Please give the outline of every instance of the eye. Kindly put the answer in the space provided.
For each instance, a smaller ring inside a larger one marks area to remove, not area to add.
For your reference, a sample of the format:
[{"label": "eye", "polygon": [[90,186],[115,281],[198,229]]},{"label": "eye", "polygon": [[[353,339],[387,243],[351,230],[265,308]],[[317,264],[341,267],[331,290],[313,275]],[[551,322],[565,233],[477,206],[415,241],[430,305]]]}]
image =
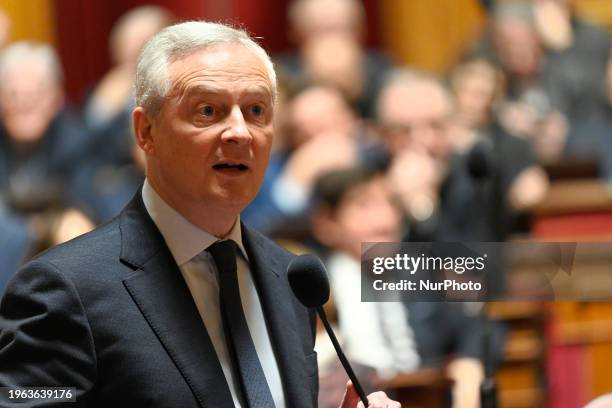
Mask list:
[{"label": "eye", "polygon": [[256,104],[254,105],[253,105],[249,108],[252,115],[256,117],[260,117],[264,115],[265,113],[265,109],[262,105]]},{"label": "eye", "polygon": [[213,106],[209,105],[204,105],[204,106],[200,108],[200,112],[203,116],[210,117],[214,115],[215,113],[215,109]]}]

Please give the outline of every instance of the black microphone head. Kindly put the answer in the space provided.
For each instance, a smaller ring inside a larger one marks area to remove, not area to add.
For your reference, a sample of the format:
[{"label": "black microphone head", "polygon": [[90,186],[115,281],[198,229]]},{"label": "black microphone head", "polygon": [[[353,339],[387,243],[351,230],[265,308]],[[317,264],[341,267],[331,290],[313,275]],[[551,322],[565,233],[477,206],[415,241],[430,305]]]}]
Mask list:
[{"label": "black microphone head", "polygon": [[317,257],[310,254],[306,254],[294,258],[289,265],[287,270],[289,283],[295,295],[303,305],[310,308],[322,306],[328,301],[330,294],[330,289],[326,269],[322,261]]}]

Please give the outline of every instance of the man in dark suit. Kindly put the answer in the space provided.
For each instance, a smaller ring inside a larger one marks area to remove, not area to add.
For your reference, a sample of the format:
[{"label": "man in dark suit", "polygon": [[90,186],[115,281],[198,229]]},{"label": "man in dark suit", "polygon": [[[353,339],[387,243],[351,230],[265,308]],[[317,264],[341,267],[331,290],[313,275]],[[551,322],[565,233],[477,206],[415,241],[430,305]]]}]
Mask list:
[{"label": "man in dark suit", "polygon": [[[293,255],[240,224],[239,213],[256,194],[267,166],[273,131],[272,121],[276,84],[274,70],[267,54],[243,32],[218,24],[187,22],[167,28],[154,37],[141,52],[136,79],[137,106],[133,113],[135,139],[147,157],[147,181],[121,215],[93,232],[47,252],[23,267],[9,284],[0,308],[0,386],[76,387],[77,406],[96,407],[128,406],[133,407],[316,407],[318,388],[314,315],[293,297],[285,273]],[[370,407],[399,407],[381,392],[370,395]],[[357,407],[358,397],[350,384],[341,407]],[[52,399],[34,401],[33,406],[53,405]]]}]

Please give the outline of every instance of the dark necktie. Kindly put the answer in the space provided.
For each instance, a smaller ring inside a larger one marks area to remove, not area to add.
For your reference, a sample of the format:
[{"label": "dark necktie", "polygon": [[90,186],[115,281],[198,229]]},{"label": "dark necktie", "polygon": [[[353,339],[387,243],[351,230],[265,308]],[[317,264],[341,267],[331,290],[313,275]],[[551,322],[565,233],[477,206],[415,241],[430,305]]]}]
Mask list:
[{"label": "dark necktie", "polygon": [[236,244],[230,240],[218,241],[208,248],[215,261],[219,273],[220,305],[222,320],[228,348],[236,369],[234,372],[239,374],[241,388],[248,407],[253,408],[266,408],[275,406],[262,367],[258,358],[254,344],[250,334],[242,307],[237,276],[236,253]]}]

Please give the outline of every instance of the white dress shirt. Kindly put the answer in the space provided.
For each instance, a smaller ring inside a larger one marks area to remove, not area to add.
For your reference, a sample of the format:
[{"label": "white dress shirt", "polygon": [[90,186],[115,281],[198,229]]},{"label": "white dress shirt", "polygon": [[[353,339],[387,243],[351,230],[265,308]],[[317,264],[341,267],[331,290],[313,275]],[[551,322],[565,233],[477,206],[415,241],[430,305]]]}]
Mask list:
[{"label": "white dress shirt", "polygon": [[338,314],[341,335],[345,342],[345,348],[350,359],[376,369],[379,376],[387,379],[400,372],[412,372],[418,368],[420,361],[416,348],[413,332],[408,324],[407,311],[400,302],[361,302],[361,265],[359,261],[343,253],[337,252],[331,256],[327,263],[330,277],[330,284]]},{"label": "white dress shirt", "polygon": [[[218,357],[233,398],[236,407],[243,407],[243,397],[239,385],[239,379],[233,375],[221,318],[219,299],[219,290],[217,278],[218,272],[212,256],[207,252],[202,252],[218,240],[215,236],[197,227],[166,203],[145,180],[142,192],[143,201],[147,211],[160,231],[187,284]],[[285,402],[279,370],[265,322],[261,304],[250,270],[247,255],[242,242],[240,223],[239,217],[226,238],[237,243],[242,256],[237,256],[237,269],[241,300],[250,333],[252,338],[276,407],[285,408]]]}]

